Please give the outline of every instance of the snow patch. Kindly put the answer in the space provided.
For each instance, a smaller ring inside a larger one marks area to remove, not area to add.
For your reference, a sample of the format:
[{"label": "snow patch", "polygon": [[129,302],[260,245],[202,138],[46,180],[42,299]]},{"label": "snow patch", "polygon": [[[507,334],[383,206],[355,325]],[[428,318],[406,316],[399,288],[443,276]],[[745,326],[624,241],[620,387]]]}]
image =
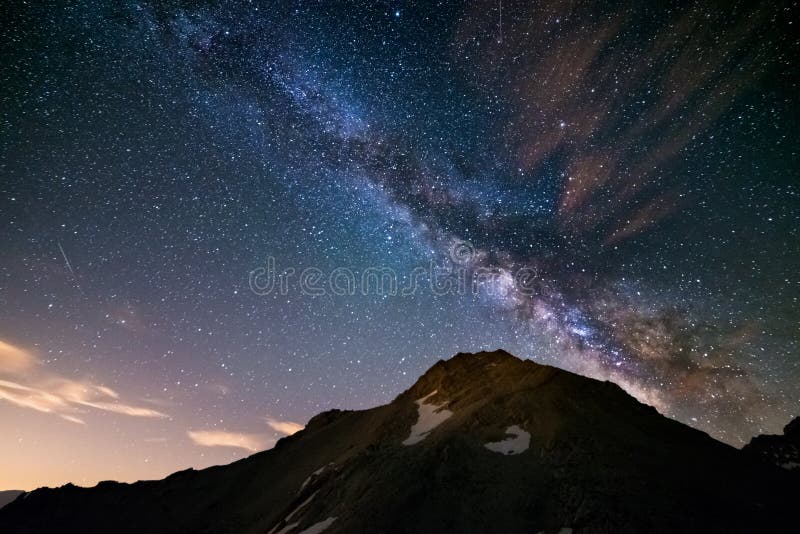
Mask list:
[{"label": "snow patch", "polygon": [[572,528],[562,527],[564,528],[561,528],[558,534],[572,534],[573,530]]},{"label": "snow patch", "polygon": [[276,531],[277,525],[267,533],[269,534],[286,534],[296,527],[299,523],[299,521],[292,523],[288,523],[301,509],[308,505],[318,492],[316,491],[304,501],[292,510],[278,525],[282,523],[287,523],[284,527]]},{"label": "snow patch", "polygon": [[782,464],[781,463],[781,467],[788,470],[792,470],[800,467],[800,462],[786,462]]},{"label": "snow patch", "polygon": [[309,484],[314,477],[318,476],[324,472],[327,467],[334,465],[334,463],[332,462],[323,466],[317,470],[312,473],[302,484],[300,490],[301,491]]},{"label": "snow patch", "polygon": [[411,427],[409,437],[401,443],[407,446],[413,445],[424,440],[431,431],[454,414],[451,411],[444,409],[445,403],[439,405],[431,404],[425,404],[426,400],[437,393],[438,389],[414,402],[418,405],[418,421]]},{"label": "snow patch", "polygon": [[529,448],[530,442],[530,434],[517,425],[513,425],[506,429],[506,434],[513,436],[498,442],[494,442],[486,443],[484,446],[491,451],[507,455],[513,455],[522,453]]},{"label": "snow patch", "polygon": [[312,499],[316,496],[317,492],[315,492],[310,496],[287,515],[285,519],[286,522],[290,521],[297,513],[309,503],[310,503]]},{"label": "snow patch", "polygon": [[320,534],[329,527],[336,519],[336,517],[330,517],[317,523],[302,531],[298,534]]}]

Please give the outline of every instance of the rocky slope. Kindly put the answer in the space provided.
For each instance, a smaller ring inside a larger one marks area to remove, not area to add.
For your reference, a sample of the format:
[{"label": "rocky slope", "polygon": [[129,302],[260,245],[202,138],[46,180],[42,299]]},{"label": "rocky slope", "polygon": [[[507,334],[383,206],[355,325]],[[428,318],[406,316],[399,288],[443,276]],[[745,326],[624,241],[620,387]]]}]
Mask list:
[{"label": "rocky slope", "polygon": [[796,473],[800,476],[800,417],[797,417],[784,427],[784,435],[762,435],[754,437],[743,449],[745,453],[753,456],[766,463],[771,464]]},{"label": "rocky slope", "polygon": [[7,504],[11,502],[24,492],[19,490],[5,490],[0,492],[0,508],[4,507]]},{"label": "rocky slope", "polygon": [[791,532],[789,512],[797,497],[795,481],[787,472],[761,464],[742,452],[659,414],[615,386],[498,352],[459,355],[436,364],[390,404],[363,411],[329,411],[314,417],[303,431],[279,441],[275,448],[226,466],[176,473],[163,480],[128,484],[106,482],[89,489],[72,486],[38,490],[0,510],[0,532],[229,532],[286,534],[352,532],[546,532],[714,532]]}]

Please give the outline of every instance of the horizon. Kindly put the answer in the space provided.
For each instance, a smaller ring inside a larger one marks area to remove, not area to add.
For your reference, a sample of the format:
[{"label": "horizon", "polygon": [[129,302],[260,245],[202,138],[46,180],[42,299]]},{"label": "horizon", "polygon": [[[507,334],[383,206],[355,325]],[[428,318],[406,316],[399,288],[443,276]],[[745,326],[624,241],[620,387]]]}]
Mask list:
[{"label": "horizon", "polygon": [[[216,466],[227,465],[227,463],[214,463],[203,466],[191,466],[169,472],[155,478],[134,478],[126,480],[119,480],[105,479],[86,482],[82,484],[69,481],[62,484],[36,486],[29,488],[0,488],[0,491],[16,491],[29,492],[41,488],[55,488],[70,484],[81,487],[93,487],[102,482],[109,482],[132,483],[144,481],[153,481],[160,480],[175,473],[187,470],[200,470]],[[473,352],[459,352],[447,358],[441,358],[435,361],[428,369],[418,376],[410,386],[397,393],[389,402],[393,402],[397,397],[406,392],[417,383],[422,376],[439,362],[448,362],[460,356],[467,356],[471,357],[487,353],[492,354],[500,352],[508,355],[516,360],[532,362],[540,366],[549,366],[530,359],[522,359],[501,348],[492,349]],[[254,450],[249,454],[256,454],[270,450],[277,444],[277,440],[260,450]],[[360,410],[368,410],[382,405],[362,407]],[[343,409],[334,407],[325,411],[337,411]],[[293,435],[293,433],[286,433],[281,437],[287,437]],[[570,372],[555,366],[550,366],[565,372]],[[296,428],[294,432],[299,432],[305,428]],[[325,412],[320,412],[317,414],[313,414],[312,417],[320,414]]]}]

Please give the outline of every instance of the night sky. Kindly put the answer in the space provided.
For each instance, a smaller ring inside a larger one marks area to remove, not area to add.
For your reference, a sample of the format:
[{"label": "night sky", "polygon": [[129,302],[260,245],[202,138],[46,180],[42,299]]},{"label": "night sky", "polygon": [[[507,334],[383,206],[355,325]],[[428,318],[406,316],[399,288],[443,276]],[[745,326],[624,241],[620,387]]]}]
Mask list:
[{"label": "night sky", "polygon": [[[232,461],[269,446],[322,410],[366,408],[390,401],[437,360],[457,353],[502,348],[522,357],[618,383],[639,400],[737,447],[759,432],[776,432],[800,411],[800,41],[791,35],[800,23],[797,3],[577,2],[557,0],[537,2],[230,2],[13,2],[4,10],[0,56],[0,489],[160,477],[176,470]],[[369,267],[397,273],[398,292],[330,289],[330,273],[352,272],[357,283]],[[272,260],[277,273],[295,269],[284,289],[264,290],[262,273]],[[298,275],[308,267],[320,270],[322,295],[302,290]],[[472,286],[472,272],[489,274]]]}]

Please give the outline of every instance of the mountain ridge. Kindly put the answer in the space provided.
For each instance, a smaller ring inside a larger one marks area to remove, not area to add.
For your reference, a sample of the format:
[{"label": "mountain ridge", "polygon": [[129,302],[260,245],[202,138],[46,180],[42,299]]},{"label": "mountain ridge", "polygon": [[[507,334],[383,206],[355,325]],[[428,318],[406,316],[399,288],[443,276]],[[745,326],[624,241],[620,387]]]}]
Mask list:
[{"label": "mountain ridge", "polygon": [[62,531],[101,532],[265,532],[298,534],[308,528],[329,532],[558,532],[566,527],[576,532],[646,531],[651,532],[746,532],[755,530],[790,531],[789,501],[797,486],[790,476],[696,430],[659,414],[653,407],[640,403],[615,384],[586,378],[560,369],[517,358],[504,351],[459,354],[436,363],[390,403],[365,410],[330,410],[314,416],[302,431],[279,440],[275,447],[228,465],[175,473],[162,480],[123,484],[105,481],[94,488],[66,487],[33,491],[0,511],[0,529],[4,532],[37,532],[59,524]]},{"label": "mountain ridge", "polygon": [[762,435],[756,436],[742,449],[744,453],[749,455],[764,463],[776,466],[791,471],[800,478],[800,417],[796,417],[785,426],[781,435]]},{"label": "mountain ridge", "polygon": [[21,490],[0,490],[0,509],[6,505],[16,499],[17,497],[25,492]]}]

